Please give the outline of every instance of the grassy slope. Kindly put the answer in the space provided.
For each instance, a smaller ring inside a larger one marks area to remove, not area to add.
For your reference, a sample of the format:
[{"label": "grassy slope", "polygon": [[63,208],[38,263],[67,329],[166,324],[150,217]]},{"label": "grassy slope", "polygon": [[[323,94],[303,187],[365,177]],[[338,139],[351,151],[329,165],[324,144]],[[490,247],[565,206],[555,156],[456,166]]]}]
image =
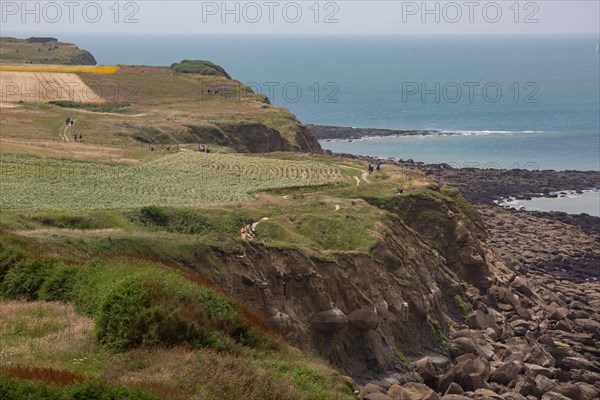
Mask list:
[{"label": "grassy slope", "polygon": [[[138,207],[104,210],[41,209],[0,210],[1,239],[15,243],[31,256],[52,254],[78,264],[86,263],[93,257],[121,254],[147,257],[167,264],[196,265],[200,254],[208,254],[204,262],[215,267],[206,269],[206,273],[219,273],[218,264],[205,249],[214,249],[228,253],[243,251],[246,245],[238,235],[242,217],[268,218],[257,227],[256,242],[266,247],[297,248],[314,258],[333,259],[337,253],[363,253],[372,255],[390,221],[390,213],[364,199],[390,199],[397,187],[403,187],[407,193],[436,198],[443,195],[417,172],[385,165],[382,172],[366,178],[362,162],[297,153],[274,153],[247,157],[262,157],[284,165],[283,160],[319,162],[342,170],[347,179],[327,186],[303,188],[281,187],[259,195],[252,200],[242,199],[235,203],[196,207],[169,207],[158,202],[166,217],[160,222],[149,219]],[[67,370],[114,383],[138,384],[166,398],[190,398],[193,394],[206,399],[237,398],[294,398],[287,390],[292,390],[296,397],[310,399],[347,398],[347,390],[336,373],[316,358],[285,347],[273,350],[245,346],[232,354],[209,349],[171,348],[134,349],[119,353],[110,352],[94,340],[94,322],[68,305],[3,301],[0,305],[15,312],[0,313],[6,326],[19,327],[16,331],[4,331],[2,339],[14,350],[6,355],[14,364]],[[262,123],[292,137],[299,123],[290,112],[266,105],[258,95],[235,101],[204,95],[207,85],[236,84],[221,78],[173,75],[166,68],[144,67],[124,67],[115,75],[81,75],[88,85],[101,89],[106,100],[130,103],[126,114],[90,112],[86,110],[67,110],[51,105],[22,104],[2,111],[2,152],[121,164],[142,164],[175,152],[177,148],[150,150],[139,145],[134,136],[157,140],[185,141],[185,125],[213,127],[234,123]],[[86,136],[85,144],[59,144],[54,142],[66,114],[74,118]],[[38,182],[41,190],[52,188],[52,179]],[[68,332],[75,332],[74,340],[62,340]],[[114,144],[110,146],[93,145],[93,140]],[[26,187],[13,187],[6,190],[20,190],[22,195]],[[248,388],[249,392],[239,393],[239,387]],[[147,194],[137,193],[142,202]]]},{"label": "grassy slope", "polygon": [[[2,110],[2,138],[53,141],[57,141],[67,115],[77,120],[77,131],[83,133],[86,141],[125,146],[139,146],[141,141],[148,143],[191,143],[206,142],[207,139],[189,133],[189,125],[202,130],[220,130],[245,124],[261,124],[278,131],[293,144],[296,144],[296,133],[300,123],[289,111],[266,104],[263,96],[248,93],[239,82],[217,77],[182,74],[173,74],[168,67],[145,67],[123,66],[116,74],[79,74],[83,81],[110,104],[117,103],[128,107],[115,107],[116,112],[94,112],[83,109],[69,109],[47,104],[20,104]],[[218,95],[209,95],[205,92],[209,87],[221,89]]]},{"label": "grassy slope", "polygon": [[[35,64],[95,64],[92,57],[89,52],[80,49],[73,44],[60,42],[48,42],[45,46],[41,43],[29,43],[24,39],[18,39],[10,37],[0,37],[0,63],[20,63],[31,62]],[[53,47],[58,45],[58,50]],[[53,48],[49,52],[48,48]]]},{"label": "grassy slope", "polygon": [[[294,153],[238,156],[247,158],[319,162],[342,169],[349,177],[343,182],[316,188],[282,188],[259,195],[255,200],[240,202],[232,206],[221,205],[188,208],[162,207],[167,218],[160,221],[151,220],[139,209],[94,210],[0,211],[0,228],[6,232],[3,239],[22,241],[29,254],[53,254],[82,264],[94,257],[119,253],[147,257],[170,264],[197,265],[199,253],[208,255],[201,261],[216,268],[204,268],[204,274],[219,273],[218,261],[211,258],[209,249],[217,249],[226,253],[238,253],[246,247],[239,237],[239,222],[243,217],[270,218],[258,225],[256,242],[266,246],[300,249],[311,257],[334,260],[336,253],[363,253],[372,255],[389,220],[389,213],[363,200],[376,198],[389,199],[397,187],[404,187],[407,196],[445,196],[417,172],[385,165],[382,173],[364,177],[363,165],[357,161]],[[255,398],[265,397],[264,388],[270,388],[282,398],[295,398],[285,392],[291,387],[298,398],[344,398],[344,386],[334,372],[317,360],[291,349],[274,351],[248,347],[233,355],[213,351],[172,348],[135,349],[115,354],[95,344],[93,328],[90,321],[68,309],[60,308],[75,320],[75,326],[87,326],[87,337],[81,339],[82,346],[61,347],[57,342],[48,343],[49,352],[40,346],[40,340],[47,341],[58,336],[56,332],[32,337],[25,328],[22,334],[10,335],[4,339],[20,341],[27,344],[9,358],[17,364],[44,367],[52,366],[117,383],[122,382],[135,383],[170,398],[189,398],[190,393],[200,394],[208,399],[240,395],[239,386],[247,387]],[[37,315],[27,304],[8,302],[9,307],[23,307],[25,315]],[[188,385],[189,377],[210,377],[201,385]],[[62,316],[53,313],[49,321],[56,320],[60,329]],[[38,307],[55,307],[50,304],[34,304]],[[8,323],[23,326],[23,321]],[[233,383],[223,388],[224,380]],[[243,370],[236,369],[238,365],[246,365]],[[281,382],[294,382],[291,386]]]}]

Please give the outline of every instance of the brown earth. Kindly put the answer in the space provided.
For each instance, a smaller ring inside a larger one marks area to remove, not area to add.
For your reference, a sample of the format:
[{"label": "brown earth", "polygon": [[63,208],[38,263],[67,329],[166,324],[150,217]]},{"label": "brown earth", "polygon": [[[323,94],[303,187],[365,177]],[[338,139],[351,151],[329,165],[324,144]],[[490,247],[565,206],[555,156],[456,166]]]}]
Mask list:
[{"label": "brown earth", "polygon": [[4,71],[0,71],[0,102],[25,102],[46,103],[50,101],[61,100],[65,100],[83,103],[102,103],[105,101],[95,93],[93,89],[86,85],[78,75],[73,73],[24,72]]}]

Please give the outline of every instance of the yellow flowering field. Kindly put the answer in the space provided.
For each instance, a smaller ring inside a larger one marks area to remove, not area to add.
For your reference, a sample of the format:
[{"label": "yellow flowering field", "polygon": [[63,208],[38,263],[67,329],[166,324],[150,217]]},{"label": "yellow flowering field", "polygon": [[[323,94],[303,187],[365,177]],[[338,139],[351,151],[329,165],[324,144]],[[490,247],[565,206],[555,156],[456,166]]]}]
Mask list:
[{"label": "yellow flowering field", "polygon": [[105,74],[113,74],[120,70],[120,66],[98,66],[76,65],[52,65],[30,64],[2,64],[0,67],[0,71],[13,72],[40,72],[63,73],[82,73]]}]

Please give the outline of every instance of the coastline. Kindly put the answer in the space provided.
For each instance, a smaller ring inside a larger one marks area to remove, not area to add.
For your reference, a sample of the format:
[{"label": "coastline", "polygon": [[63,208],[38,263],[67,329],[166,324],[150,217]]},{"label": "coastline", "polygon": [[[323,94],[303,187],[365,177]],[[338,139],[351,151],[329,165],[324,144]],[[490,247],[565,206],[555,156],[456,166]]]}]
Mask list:
[{"label": "coastline", "polygon": [[378,128],[361,128],[318,125],[306,124],[313,134],[318,140],[357,140],[367,138],[386,137],[409,136],[423,136],[438,135],[442,134],[447,135],[454,135],[458,133],[445,132],[434,130],[397,130]]},{"label": "coastline", "polygon": [[[496,203],[502,198],[513,197],[525,199],[541,195],[550,198],[556,197],[555,192],[594,190],[600,189],[600,171],[554,171],[504,170],[469,168],[454,168],[446,164],[427,164],[410,160],[406,161],[385,160],[383,166],[387,163],[420,170],[425,176],[440,185],[454,188],[475,206],[488,231],[488,239],[498,256],[512,268],[527,275],[547,275],[577,283],[600,280],[600,217],[584,214],[570,214],[558,211],[545,212],[508,209]],[[338,153],[331,153],[335,156],[362,160],[366,163],[375,162],[375,157]]]}]

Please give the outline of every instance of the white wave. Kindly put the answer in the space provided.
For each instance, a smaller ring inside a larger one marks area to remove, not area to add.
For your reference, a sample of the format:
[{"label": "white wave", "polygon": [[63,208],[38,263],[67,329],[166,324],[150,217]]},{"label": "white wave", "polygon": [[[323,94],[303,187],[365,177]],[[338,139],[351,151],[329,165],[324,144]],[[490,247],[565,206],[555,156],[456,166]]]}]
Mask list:
[{"label": "white wave", "polygon": [[537,133],[543,133],[543,131],[535,131],[531,130],[521,131],[494,130],[493,130],[442,130],[438,133],[445,135],[477,136],[498,135],[508,135],[508,136],[516,134]]}]

